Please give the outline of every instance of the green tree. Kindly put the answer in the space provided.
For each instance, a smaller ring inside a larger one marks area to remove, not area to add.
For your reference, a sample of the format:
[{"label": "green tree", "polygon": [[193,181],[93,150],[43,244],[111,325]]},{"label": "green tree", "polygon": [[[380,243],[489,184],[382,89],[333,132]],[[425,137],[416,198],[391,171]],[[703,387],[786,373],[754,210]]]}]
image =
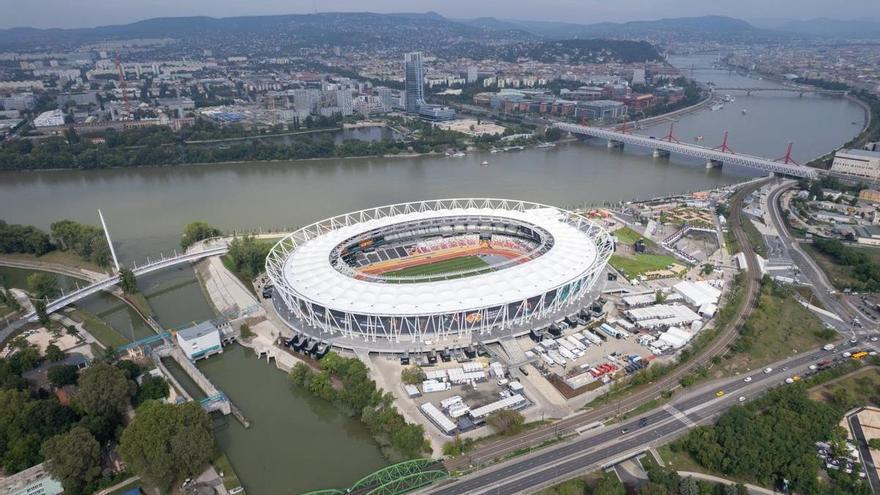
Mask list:
[{"label": "green tree", "polygon": [[140,385],[136,397],[138,405],[148,400],[157,400],[166,398],[169,393],[169,388],[168,384],[164,378],[146,374]]},{"label": "green tree", "polygon": [[78,375],[78,371],[76,365],[57,365],[49,368],[47,375],[49,382],[56,387],[61,387],[76,383]]},{"label": "green tree", "polygon": [[210,418],[197,403],[191,402],[180,405],[165,404],[157,401],[147,401],[138,408],[135,418],[123,432],[119,446],[119,452],[129,467],[148,481],[162,488],[169,488],[176,479],[200,473],[213,457],[215,449]]},{"label": "green tree", "polygon": [[506,409],[502,409],[489,414],[486,419],[486,423],[496,431],[504,435],[512,435],[521,431],[525,421],[523,416],[519,412]]},{"label": "green tree", "polygon": [[248,339],[254,336],[254,334],[251,330],[248,324],[244,323],[243,322],[240,326],[240,334],[242,339]]},{"label": "green tree", "polygon": [[868,445],[870,449],[876,450],[880,450],[880,438],[873,438],[869,440],[868,441]]},{"label": "green tree", "polygon": [[401,379],[405,384],[414,385],[422,383],[426,378],[426,373],[419,366],[413,365],[405,368],[401,371]]},{"label": "green tree", "polygon": [[79,389],[74,399],[74,403],[86,414],[100,416],[117,416],[123,413],[130,403],[130,399],[134,385],[126,376],[124,372],[118,368],[109,364],[97,362],[81,373],[79,380]]},{"label": "green tree", "polygon": [[181,247],[185,250],[193,244],[202,240],[218,236],[222,234],[220,230],[202,221],[196,221],[190,223],[185,226],[181,240]]},{"label": "green tree", "polygon": [[700,489],[696,479],[690,476],[682,478],[679,485],[678,494],[681,495],[700,495]]},{"label": "green tree", "polygon": [[50,317],[47,311],[47,306],[45,300],[39,299],[34,301],[34,306],[37,317],[40,324],[47,328],[51,325],[51,321]]},{"label": "green tree", "polygon": [[626,491],[623,485],[613,472],[605,472],[593,491],[593,495],[626,495]]},{"label": "green tree", "polygon": [[101,448],[98,442],[88,430],[80,426],[76,426],[66,433],[49,438],[42,446],[41,452],[46,461],[46,469],[51,476],[62,483],[65,494],[73,495],[84,494],[91,491],[87,489],[90,483],[97,479],[101,471]]},{"label": "green tree", "polygon": [[121,288],[125,294],[133,294],[139,291],[135,275],[132,270],[126,267],[122,267],[119,269],[120,285]]},{"label": "green tree", "polygon": [[49,344],[46,349],[45,356],[49,361],[56,362],[63,360],[67,356],[57,345],[53,344]]},{"label": "green tree", "polygon": [[29,275],[27,279],[28,290],[35,299],[53,299],[60,294],[56,277],[52,274],[36,272]]}]

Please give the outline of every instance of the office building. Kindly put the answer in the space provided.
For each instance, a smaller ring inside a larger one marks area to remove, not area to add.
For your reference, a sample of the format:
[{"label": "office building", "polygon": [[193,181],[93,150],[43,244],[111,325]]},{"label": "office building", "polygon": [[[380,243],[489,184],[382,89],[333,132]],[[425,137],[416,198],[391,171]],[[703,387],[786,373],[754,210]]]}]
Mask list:
[{"label": "office building", "polygon": [[478,68],[475,66],[469,66],[467,69],[467,83],[469,84],[476,83],[478,79]]},{"label": "office building", "polygon": [[835,153],[835,156],[832,164],[831,171],[858,177],[872,179],[876,179],[880,178],[880,152],[857,149],[841,149]]},{"label": "office building", "polygon": [[455,111],[451,108],[440,105],[435,105],[421,104],[418,109],[418,114],[420,118],[433,121],[447,121],[455,119]]},{"label": "office building", "polygon": [[424,72],[422,56],[422,52],[413,52],[405,54],[405,109],[407,113],[414,114],[418,113],[419,107],[424,101]]},{"label": "office building", "polygon": [[183,352],[191,361],[195,361],[217,353],[222,353],[221,339],[219,329],[210,321],[206,321],[182,330],[176,333],[177,342]]},{"label": "office building", "polygon": [[64,490],[60,482],[51,477],[45,470],[44,465],[41,463],[29,468],[4,478],[0,479],[0,493],[11,495],[57,495],[62,494]]}]

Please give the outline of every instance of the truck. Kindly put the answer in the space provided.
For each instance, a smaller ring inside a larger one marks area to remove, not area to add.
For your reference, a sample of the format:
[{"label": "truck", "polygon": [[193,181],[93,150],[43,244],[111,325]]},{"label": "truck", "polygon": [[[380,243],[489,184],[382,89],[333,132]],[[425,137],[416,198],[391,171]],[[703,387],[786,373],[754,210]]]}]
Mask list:
[{"label": "truck", "polygon": [[835,349],[835,345],[833,344],[826,344],[823,348],[824,351],[831,351]]}]

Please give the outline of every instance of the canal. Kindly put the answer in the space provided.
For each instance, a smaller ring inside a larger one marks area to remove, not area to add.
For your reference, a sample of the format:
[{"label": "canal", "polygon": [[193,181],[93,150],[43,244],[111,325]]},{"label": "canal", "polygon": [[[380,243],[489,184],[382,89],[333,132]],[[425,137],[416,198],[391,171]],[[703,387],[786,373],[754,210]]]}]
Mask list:
[{"label": "canal", "polygon": [[[192,220],[204,220],[227,231],[253,229],[291,229],[339,213],[396,202],[443,197],[507,197],[570,206],[644,198],[716,187],[754,177],[754,172],[730,166],[707,171],[702,162],[681,157],[654,160],[649,149],[608,150],[601,142],[575,142],[547,150],[531,149],[516,153],[474,153],[462,158],[422,157],[313,160],[294,162],[223,164],[180,167],[0,174],[0,215],[6,222],[32,224],[46,229],[62,217],[97,224],[97,209],[101,207],[122,260],[139,260],[176,249],[183,226]],[[251,495],[273,495],[348,484],[385,463],[361,424],[341,416],[330,406],[290,390],[284,374],[236,345],[198,365],[243,411],[253,424],[247,431],[233,420],[220,424],[216,435]],[[735,94],[737,101],[716,112],[704,111],[680,117],[675,132],[683,143],[702,135],[704,144],[719,144],[723,130],[729,130],[733,150],[771,157],[782,156],[787,141],[794,141],[794,159],[803,162],[836,148],[859,132],[864,118],[861,108],[845,99],[773,93]],[[164,327],[174,328],[215,316],[191,268],[186,267],[139,279],[139,284]],[[83,303],[102,315],[121,333],[139,335],[143,332],[125,306],[99,296]],[[695,72],[695,77],[723,86],[775,85],[724,71]],[[642,132],[662,136],[668,125],[661,124]],[[691,58],[674,59],[675,63],[689,67]],[[695,65],[706,66],[711,60],[695,60]]]}]

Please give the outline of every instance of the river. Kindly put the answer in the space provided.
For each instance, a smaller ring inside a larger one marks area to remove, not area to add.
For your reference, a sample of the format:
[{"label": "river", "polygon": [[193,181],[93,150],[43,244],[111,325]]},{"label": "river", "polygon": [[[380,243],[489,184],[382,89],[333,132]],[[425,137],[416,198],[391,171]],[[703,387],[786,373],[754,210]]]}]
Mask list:
[{"label": "river", "polygon": [[[756,176],[755,172],[731,166],[708,171],[700,161],[674,156],[669,159],[653,159],[649,149],[607,150],[604,142],[575,142],[547,150],[532,149],[513,153],[474,153],[462,158],[428,157],[343,159],[82,171],[0,173],[0,217],[8,222],[30,224],[45,228],[62,217],[97,224],[97,208],[103,211],[120,257],[125,261],[139,260],[176,249],[183,226],[193,220],[204,220],[225,230],[292,228],[343,212],[401,201],[448,197],[507,197],[570,206],[643,198],[711,188]],[[247,431],[232,421],[217,430],[217,436],[251,495],[268,495],[347,485],[384,463],[362,425],[337,415],[331,407],[290,391],[282,373],[235,346],[199,365],[254,423]],[[716,112],[704,111],[681,117],[676,124],[677,139],[688,143],[701,134],[706,145],[720,143],[722,131],[730,130],[730,146],[737,151],[775,158],[784,154],[787,141],[795,141],[794,158],[803,162],[834,149],[858,133],[864,118],[861,108],[845,99],[792,94],[762,93],[749,96],[733,93],[737,101]],[[138,282],[165,327],[175,327],[214,316],[190,268],[145,277]],[[694,73],[698,79],[732,87],[776,85],[721,70]],[[130,316],[125,308],[95,307],[93,311],[110,315],[111,325],[128,336]],[[711,58],[680,58],[673,61],[682,66],[709,66]],[[665,134],[667,124],[641,131],[659,137]]]}]

